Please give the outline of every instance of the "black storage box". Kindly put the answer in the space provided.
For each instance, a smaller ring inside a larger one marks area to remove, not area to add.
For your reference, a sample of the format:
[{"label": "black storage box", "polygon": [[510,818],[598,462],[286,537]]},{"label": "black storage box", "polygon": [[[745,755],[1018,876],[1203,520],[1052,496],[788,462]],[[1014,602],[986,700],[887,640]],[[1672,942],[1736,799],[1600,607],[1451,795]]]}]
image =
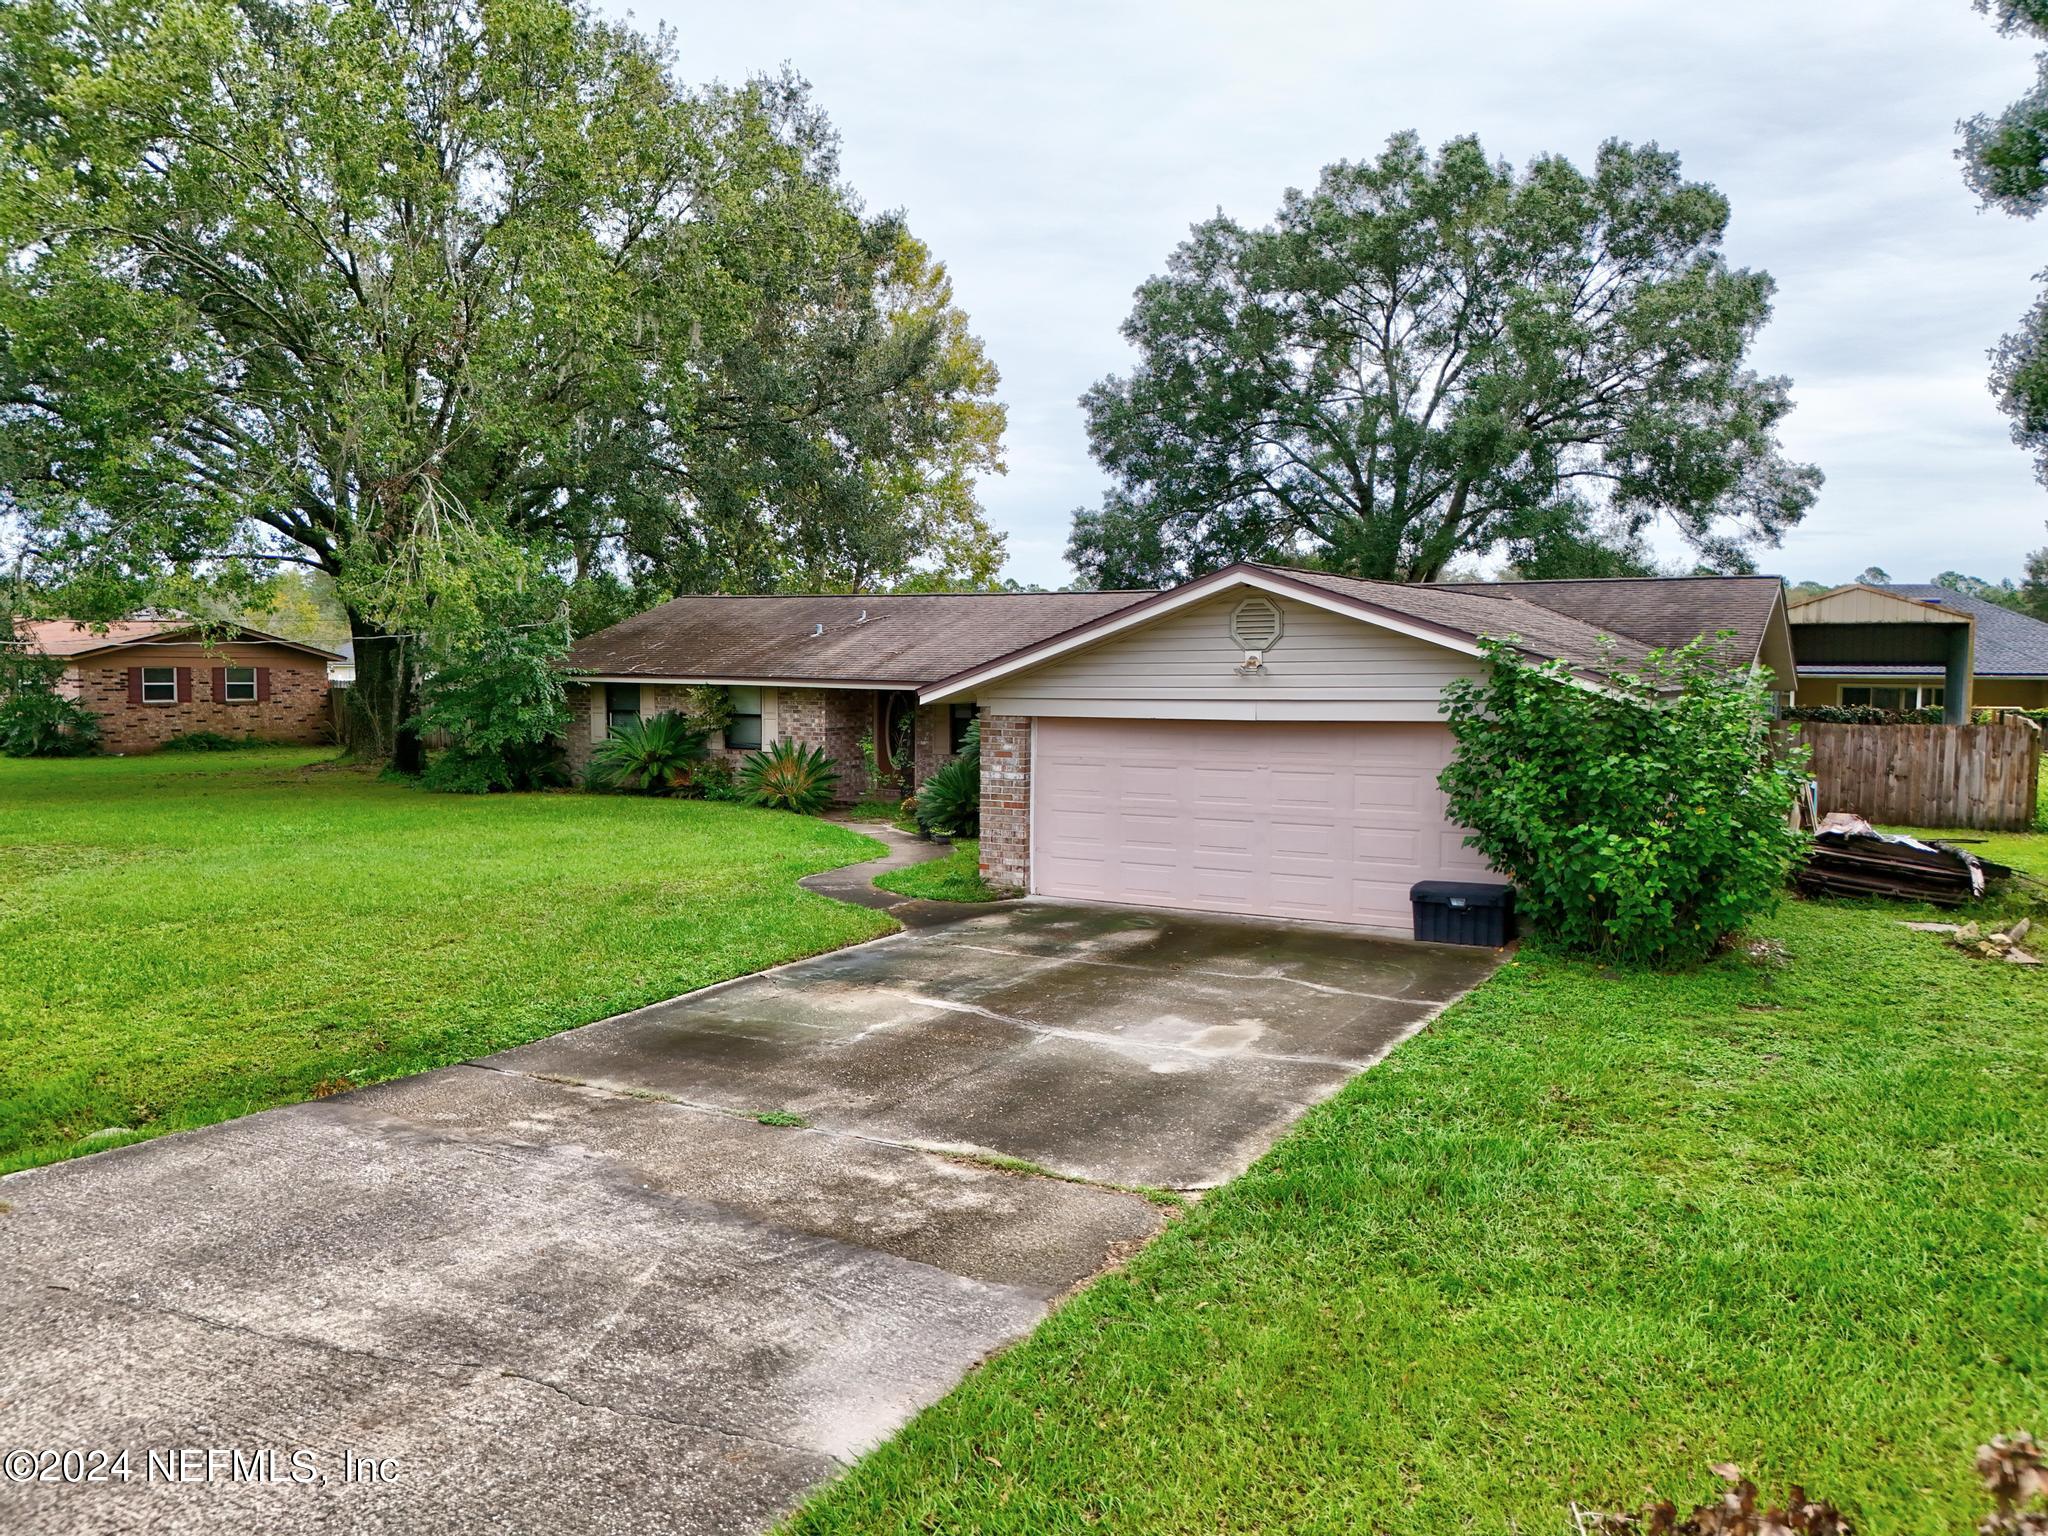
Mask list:
[{"label": "black storage box", "polygon": [[1414,935],[1417,941],[1498,948],[1514,938],[1514,888],[1507,884],[1431,880],[1416,883],[1411,889]]}]

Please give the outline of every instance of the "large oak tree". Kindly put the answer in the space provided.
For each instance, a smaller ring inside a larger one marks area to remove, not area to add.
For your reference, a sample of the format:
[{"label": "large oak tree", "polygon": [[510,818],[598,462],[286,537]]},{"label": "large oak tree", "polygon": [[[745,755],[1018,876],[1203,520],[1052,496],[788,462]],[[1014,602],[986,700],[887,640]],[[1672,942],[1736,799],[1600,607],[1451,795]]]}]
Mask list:
[{"label": "large oak tree", "polygon": [[1001,556],[974,499],[975,474],[1000,465],[995,374],[953,303],[945,273],[896,216],[869,216],[839,179],[834,136],[799,80],[691,89],[677,83],[670,47],[567,0],[22,0],[0,11],[0,498],[26,566],[77,605],[109,612],[149,594],[167,571],[227,573],[264,559],[300,562],[334,578],[357,640],[358,688],[380,747],[408,758],[418,655],[397,635],[432,607],[425,577],[462,566],[468,550],[668,592],[884,582],[936,565],[986,579]]},{"label": "large oak tree", "polygon": [[1142,286],[1124,331],[1140,356],[1133,372],[1101,381],[1083,399],[1093,451],[1115,482],[1100,508],[1077,513],[1068,555],[1087,580],[1103,585],[1159,585],[1242,557],[1309,561],[1372,578],[1430,580],[1457,558],[1507,551],[1525,571],[1625,568],[1648,525],[1664,519],[1713,567],[1742,568],[1753,544],[1774,542],[1814,501],[1820,473],[1783,457],[1776,432],[1790,405],[1786,381],[1752,372],[1745,357],[1770,311],[1770,277],[1730,267],[1719,251],[1729,205],[1712,187],[1682,179],[1677,158],[1654,147],[1605,144],[1590,175],[1550,156],[1517,173],[1466,137],[1434,154],[1404,133],[1373,162],[1332,164],[1312,192],[1290,192],[1271,226],[1252,229],[1221,215],[1197,226],[1161,275]]}]

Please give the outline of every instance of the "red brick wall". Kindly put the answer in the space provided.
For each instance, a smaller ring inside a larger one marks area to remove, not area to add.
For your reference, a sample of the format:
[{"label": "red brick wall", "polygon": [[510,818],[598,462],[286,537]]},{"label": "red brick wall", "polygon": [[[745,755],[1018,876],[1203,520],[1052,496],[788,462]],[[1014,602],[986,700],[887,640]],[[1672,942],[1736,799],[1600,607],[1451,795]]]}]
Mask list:
[{"label": "red brick wall", "polygon": [[[99,718],[105,752],[124,755],[150,753],[172,737],[203,729],[239,739],[248,736],[281,743],[318,744],[332,739],[329,686],[325,661],[279,647],[237,644],[209,652],[199,645],[138,647],[88,658],[75,666],[79,701]],[[129,668],[143,666],[189,668],[190,689],[175,704],[131,704]],[[265,667],[269,673],[269,698],[254,702],[231,702],[215,697],[214,669],[229,666]]]},{"label": "red brick wall", "polygon": [[868,797],[869,791],[860,741],[872,731],[876,713],[876,693],[868,690],[783,688],[778,693],[777,728],[779,737],[822,749],[835,763],[839,774],[834,799],[848,805]]},{"label": "red brick wall", "polygon": [[1030,889],[1031,718],[984,713],[981,717],[981,751],[982,779],[980,869],[985,882],[999,889],[1024,891]]},{"label": "red brick wall", "polygon": [[[868,791],[859,741],[871,729],[875,708],[875,693],[864,690],[779,688],[775,729],[777,737],[822,748],[840,770],[834,799],[849,805],[866,797]],[[604,709],[604,684],[569,687],[570,721],[564,741],[565,756],[579,780],[594,751],[592,711]],[[642,684],[642,715],[687,710],[688,685]],[[736,767],[751,749],[717,749],[713,755],[722,755]]]},{"label": "red brick wall", "polygon": [[590,761],[594,746],[591,718],[592,711],[602,707],[603,685],[570,685],[565,690],[570,719],[563,740],[564,756],[572,775],[572,781],[579,783]]}]

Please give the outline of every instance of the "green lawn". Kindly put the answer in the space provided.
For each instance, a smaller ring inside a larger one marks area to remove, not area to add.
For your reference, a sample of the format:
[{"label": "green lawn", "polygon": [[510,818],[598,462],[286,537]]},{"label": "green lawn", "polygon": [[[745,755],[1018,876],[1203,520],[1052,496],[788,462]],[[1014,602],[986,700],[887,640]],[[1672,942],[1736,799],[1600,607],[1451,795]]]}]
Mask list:
[{"label": "green lawn", "polygon": [[0,764],[0,1172],[64,1156],[107,1126],[148,1134],[203,1124],[342,1086],[393,1077],[496,1050],[687,990],[892,930],[889,918],[797,889],[797,877],[881,853],[873,840],[823,821],[723,805],[570,794],[480,798],[434,795],[323,762],[317,751],[273,751]]},{"label": "green lawn", "polygon": [[1000,899],[1002,894],[987,885],[979,873],[979,841],[974,839],[955,839],[947,855],[925,863],[891,871],[875,877],[873,884],[881,889],[923,899],[957,902],[980,902]]},{"label": "green lawn", "polygon": [[[1732,1458],[1776,1495],[1790,1479],[1847,1506],[1861,1532],[1967,1532],[1985,1510],[1969,1465],[1975,1446],[1999,1430],[2048,1431],[2048,972],[1972,960],[1899,922],[1935,913],[1891,905],[1790,902],[1757,926],[1783,953],[1732,955],[1678,977],[1620,973],[1531,951],[1304,1122],[1245,1177],[1205,1201],[1129,1265],[1062,1307],[1031,1339],[988,1364],[795,1517],[796,1532],[1499,1532],[1564,1536],[1570,1500],[1638,1508],[1653,1489],[1687,1502],[1715,1491],[1708,1464]],[[2048,837],[1996,837],[1985,851],[2048,873]]]}]

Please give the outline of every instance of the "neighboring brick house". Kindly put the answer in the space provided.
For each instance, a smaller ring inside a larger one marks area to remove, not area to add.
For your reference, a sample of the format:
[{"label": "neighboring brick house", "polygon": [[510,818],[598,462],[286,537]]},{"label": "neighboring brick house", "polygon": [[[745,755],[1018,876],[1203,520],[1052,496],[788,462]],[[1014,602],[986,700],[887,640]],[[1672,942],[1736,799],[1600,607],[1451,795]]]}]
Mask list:
[{"label": "neighboring brick house", "polygon": [[[680,707],[692,684],[727,685],[740,707],[725,752],[784,737],[821,747],[839,763],[841,799],[893,794],[946,761],[968,721],[981,718],[981,870],[992,885],[1067,899],[1311,919],[1388,932],[1410,931],[1409,889],[1418,879],[1485,877],[1486,870],[1448,819],[1438,779],[1453,746],[1439,709],[1446,685],[1480,672],[1483,636],[1503,637],[1534,658],[1563,660],[1591,683],[1611,664],[1641,665],[1649,650],[1714,635],[1727,663],[1768,673],[1789,693],[1795,670],[1781,582],[1774,576],[1407,586],[1244,562],[1164,592],[688,597],[666,604],[579,642],[570,755],[580,766],[616,722]],[[869,786],[862,771],[862,739],[881,743],[885,785]],[[915,721],[910,764],[889,761],[892,724]]]},{"label": "neighboring brick house", "polygon": [[203,630],[189,619],[131,619],[97,627],[59,619],[24,623],[16,633],[30,648],[66,663],[58,688],[98,717],[105,752],[120,755],[149,753],[174,737],[198,731],[283,743],[316,744],[331,738],[328,668],[336,654],[241,626]]}]

